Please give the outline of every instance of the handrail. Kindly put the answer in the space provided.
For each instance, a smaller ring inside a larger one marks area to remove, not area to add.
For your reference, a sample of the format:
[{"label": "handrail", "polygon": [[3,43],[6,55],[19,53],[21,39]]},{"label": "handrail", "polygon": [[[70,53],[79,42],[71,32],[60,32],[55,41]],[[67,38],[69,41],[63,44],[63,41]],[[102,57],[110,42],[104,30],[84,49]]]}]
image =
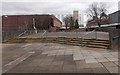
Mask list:
[{"label": "handrail", "polygon": [[47,34],[47,31],[46,29],[42,35],[43,37],[46,32]]},{"label": "handrail", "polygon": [[82,42],[84,38],[83,37],[95,31],[94,29],[93,31],[89,32],[88,33],[83,35],[80,39],[80,42],[81,46],[84,46]]},{"label": "handrail", "polygon": [[92,31],[85,34],[80,38],[82,38],[87,35],[95,31],[95,30]]},{"label": "handrail", "polygon": [[19,37],[26,33],[28,31],[24,31],[24,32],[18,35],[18,37]]},{"label": "handrail", "polygon": [[120,38],[120,36],[114,36],[116,37],[112,37],[112,41],[113,40]]}]

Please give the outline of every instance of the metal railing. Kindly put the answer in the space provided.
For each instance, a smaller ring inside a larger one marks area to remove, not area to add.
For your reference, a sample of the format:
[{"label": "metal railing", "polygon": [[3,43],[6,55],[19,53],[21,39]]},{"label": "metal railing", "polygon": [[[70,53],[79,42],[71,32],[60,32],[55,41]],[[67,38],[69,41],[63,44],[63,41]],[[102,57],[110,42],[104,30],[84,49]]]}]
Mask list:
[{"label": "metal railing", "polygon": [[83,43],[83,41],[85,37],[86,36],[94,32],[95,32],[95,39],[97,39],[96,35],[97,37],[96,33],[97,35],[96,30],[94,30],[92,31],[87,33],[82,36],[81,35],[80,42],[81,46],[85,46]]},{"label": "metal railing", "polygon": [[47,31],[46,29],[42,35],[41,34],[42,37],[45,36],[47,37]]},{"label": "metal railing", "polygon": [[26,33],[28,31],[25,31],[23,32],[16,37],[20,37]]}]

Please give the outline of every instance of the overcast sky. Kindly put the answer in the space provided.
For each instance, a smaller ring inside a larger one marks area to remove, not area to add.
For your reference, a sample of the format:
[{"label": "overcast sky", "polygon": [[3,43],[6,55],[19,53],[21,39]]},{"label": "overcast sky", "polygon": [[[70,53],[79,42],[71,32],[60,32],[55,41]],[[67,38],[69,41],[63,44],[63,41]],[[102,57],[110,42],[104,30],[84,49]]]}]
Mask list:
[{"label": "overcast sky", "polygon": [[62,15],[67,14],[72,14],[73,10],[78,10],[80,14],[85,14],[86,8],[88,8],[89,4],[93,3],[94,2],[102,2],[106,3],[109,11],[107,12],[110,13],[114,12],[118,10],[118,4],[119,0],[3,0],[2,3],[2,13],[3,15],[14,14],[57,14],[61,15],[64,14]]},{"label": "overcast sky", "polygon": [[2,7],[2,14],[42,14],[40,13],[44,14],[48,13],[57,14],[72,14],[73,10],[79,10],[80,13],[84,13],[86,9],[87,7],[88,9],[89,4],[91,4],[93,2],[102,2],[106,3],[109,10],[108,13],[110,13],[114,12],[118,10],[118,1],[120,0],[107,0],[109,1],[105,0],[95,0],[97,1],[93,0],[3,0]]}]

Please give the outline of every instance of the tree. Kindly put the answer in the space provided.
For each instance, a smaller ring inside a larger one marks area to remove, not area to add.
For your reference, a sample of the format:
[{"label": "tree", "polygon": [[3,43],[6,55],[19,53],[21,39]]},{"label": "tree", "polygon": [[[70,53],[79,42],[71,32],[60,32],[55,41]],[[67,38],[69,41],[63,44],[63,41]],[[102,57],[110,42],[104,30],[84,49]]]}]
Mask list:
[{"label": "tree", "polygon": [[65,24],[66,29],[68,29],[69,26],[71,30],[72,29],[74,28],[74,24],[73,17],[71,15],[67,15],[63,20]]},{"label": "tree", "polygon": [[67,16],[63,18],[63,20],[65,24],[66,30],[68,29],[69,25],[69,20],[70,20],[69,16]]},{"label": "tree", "polygon": [[75,23],[75,27],[73,28],[79,28],[78,20],[76,20]]},{"label": "tree", "polygon": [[72,16],[70,18],[70,28],[71,30],[74,29],[74,20]]},{"label": "tree", "polygon": [[[95,24],[97,24],[100,28],[101,24],[102,24],[107,23],[108,19],[108,16],[106,15],[107,9],[106,4],[102,3],[94,3],[90,4],[90,5],[88,9],[87,10],[87,14],[89,19],[89,23],[91,21]],[[103,23],[103,20],[105,21],[107,21]],[[105,17],[107,18],[102,18]],[[105,19],[106,19],[107,20],[105,20]]]}]

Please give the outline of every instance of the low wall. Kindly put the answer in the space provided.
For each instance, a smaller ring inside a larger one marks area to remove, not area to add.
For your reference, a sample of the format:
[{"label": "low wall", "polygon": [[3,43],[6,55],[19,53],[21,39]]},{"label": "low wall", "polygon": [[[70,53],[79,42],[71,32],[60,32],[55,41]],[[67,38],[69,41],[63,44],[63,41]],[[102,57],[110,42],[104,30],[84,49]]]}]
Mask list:
[{"label": "low wall", "polygon": [[120,51],[120,38],[113,39],[113,37],[120,36],[120,29],[113,29],[109,30],[109,38],[111,45],[111,49],[118,50]]},{"label": "low wall", "polygon": [[[15,31],[11,30],[10,31],[8,30],[6,31],[2,31],[2,42],[4,42],[12,38],[16,37],[22,33],[25,32],[23,31],[13,30]],[[26,34],[23,35],[26,35],[35,34],[35,30],[29,30],[29,32],[28,30]],[[43,32],[45,31],[43,30],[38,30],[38,33]]]},{"label": "low wall", "polygon": [[9,39],[13,38],[17,36],[24,31],[19,31],[15,30],[17,31],[2,31],[2,42],[4,42],[8,40]]},{"label": "low wall", "polygon": [[81,38],[71,37],[55,36],[50,36],[48,37],[17,37],[7,41],[6,43],[54,43],[65,44],[79,46],[84,46],[88,47],[101,48],[107,49],[110,48],[109,45],[110,47],[109,40],[101,39],[85,38]]}]

